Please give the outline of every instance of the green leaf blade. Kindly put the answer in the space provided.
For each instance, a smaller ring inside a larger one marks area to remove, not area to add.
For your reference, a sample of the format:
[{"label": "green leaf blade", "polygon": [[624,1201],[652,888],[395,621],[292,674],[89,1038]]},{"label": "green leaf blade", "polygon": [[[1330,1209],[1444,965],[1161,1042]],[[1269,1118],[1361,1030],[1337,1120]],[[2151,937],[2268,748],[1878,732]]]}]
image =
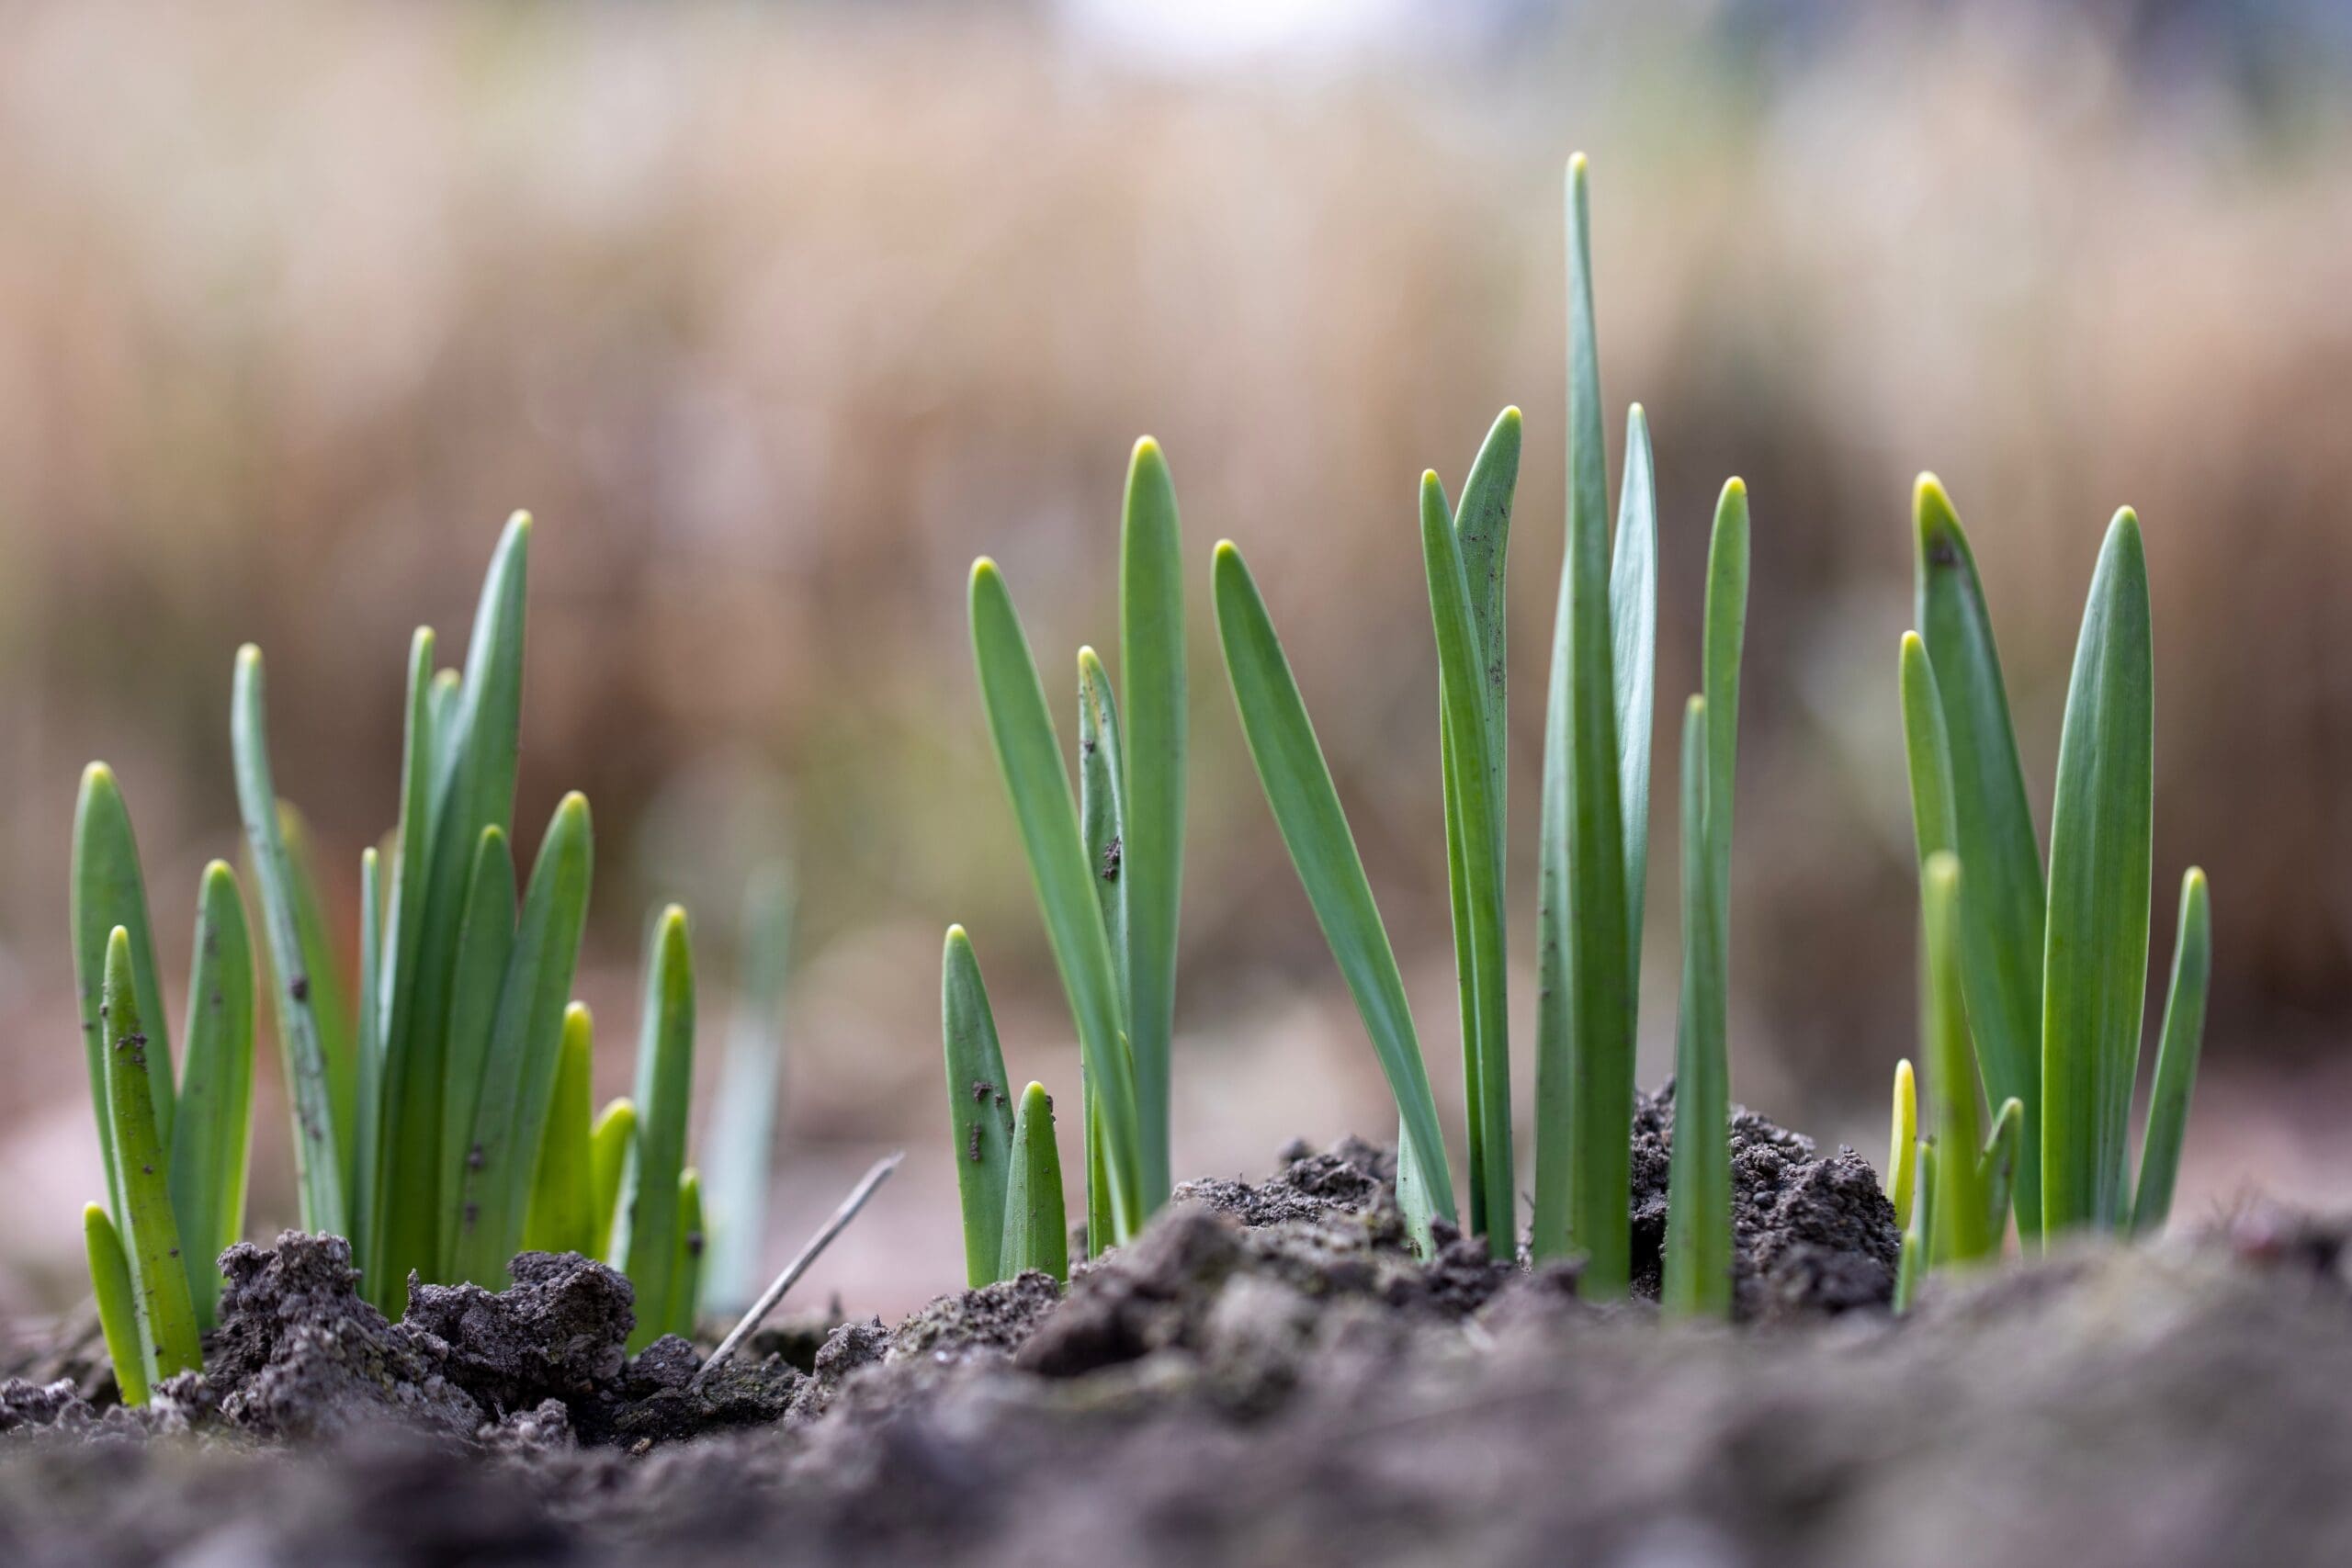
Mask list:
[{"label": "green leaf blade", "polygon": [[2210,897],[2205,874],[2192,867],[2184,877],[2174,957],[2153,1089],[2143,1142],[2142,1162],[2132,1213],[2132,1229],[2140,1235],[2161,1229],[2170,1212],[2189,1104],[2201,1050],[2211,963]]},{"label": "green leaf blade", "polygon": [[591,1130],[590,1149],[594,1224],[594,1244],[588,1255],[616,1265],[613,1243],[625,1170],[635,1142],[637,1118],[634,1103],[625,1096],[611,1100],[598,1115]]},{"label": "green leaf blade", "polygon": [[1684,959],[1661,1306],[1671,1316],[1729,1319],[1733,1305],[1733,1246],[1726,990],[1721,928],[1720,864],[1713,852],[1713,729],[1708,699],[1694,695],[1686,708],[1682,746],[1681,831]]},{"label": "green leaf blade", "polygon": [[146,1374],[151,1386],[183,1371],[202,1370],[199,1333],[170,1192],[168,1161],[153,1112],[145,1031],[128,931],[119,925],[109,934],[105,958],[101,1009],[106,1050],[107,1088],[123,1174],[125,1222],[120,1230],[131,1279]]},{"label": "green leaf blade", "polygon": [[1957,856],[1938,851],[1922,868],[1922,890],[1928,1002],[1925,1010],[1930,1099],[1938,1146],[1948,1153],[1939,1162],[1935,1258],[1964,1264],[1984,1258],[1997,1247],[1998,1235],[1989,1232],[1989,1204],[1974,1158],[1983,1140],[1983,1122],[1978,1102],[1978,1071],[1970,1038],[1962,976],[1962,878]]},{"label": "green leaf blade", "polygon": [[1427,1246],[1427,1216],[1453,1220],[1453,1200],[1434,1103],[1396,963],[1315,731],[1264,602],[1237,547],[1226,540],[1214,552],[1213,581],[1217,629],[1246,741],[1283,840],[1374,1048],[1400,1111],[1399,1196],[1426,1205],[1418,1240]]},{"label": "green leaf blade", "polygon": [[1170,1190],[1170,1095],[1187,788],[1188,716],[1187,649],[1180,515],[1171,475],[1159,445],[1148,436],[1137,443],[1131,458],[1123,513],[1120,568],[1120,666],[1125,699],[1121,881],[1124,892],[1125,1011],[1140,1142],[1138,1159],[1145,1206],[1156,1209]]},{"label": "green leaf blade", "polygon": [[181,1110],[171,1147],[171,1189],[199,1327],[211,1327],[222,1279],[218,1256],[242,1235],[245,1210],[255,1038],[254,953],[235,875],[225,862],[208,864],[201,882],[184,1038],[187,1052],[179,1097]]},{"label": "green leaf blade", "polygon": [[593,1118],[593,1019],[587,1008],[574,1002],[564,1012],[556,1073],[545,1130],[537,1158],[524,1233],[526,1249],[594,1256],[596,1228],[591,1143]]},{"label": "green leaf blade", "polygon": [[1025,635],[1001,572],[985,558],[975,563],[970,578],[969,610],[974,657],[990,735],[1027,855],[1035,890],[1079,1036],[1090,1090],[1103,1112],[1105,1156],[1117,1242],[1137,1234],[1148,1211],[1142,1184],[1135,1080],[1120,1025],[1124,1008],[1064,762]]},{"label": "green leaf blade", "polygon": [[[110,1197],[119,1212],[123,1199],[109,1110],[100,1019],[107,943],[117,925],[129,931],[142,1016],[161,1021],[164,1017],[142,871],[128,810],[113,771],[104,762],[92,762],[83,773],[74,816],[70,890],[70,919],[81,1027]],[[150,1051],[152,1100],[157,1110],[159,1134],[168,1143],[175,1108],[168,1041],[158,1027]]]},{"label": "green leaf blade", "polygon": [[682,1303],[678,1276],[678,1191],[684,1171],[695,1021],[694,974],[685,912],[673,904],[655,922],[648,955],[646,998],[634,1101],[638,1109],[638,1129],[627,1165],[623,1209],[626,1235],[616,1241],[637,1294],[638,1320],[628,1343],[632,1354],[675,1327]]},{"label": "green leaf blade", "polygon": [[476,1138],[476,1113],[480,1107],[502,988],[514,949],[519,897],[513,857],[503,832],[493,825],[482,829],[472,864],[458,936],[444,1044],[440,1173],[436,1185],[443,1209],[437,1223],[437,1278],[500,1288],[500,1274],[475,1276],[460,1271],[470,1260],[461,1260],[462,1240],[475,1226],[464,1224],[463,1206],[480,1197],[467,1192],[469,1167],[483,1158]]},{"label": "green leaf blade", "polygon": [[136,1292],[130,1264],[118,1234],[103,1206],[90,1202],[84,1210],[85,1252],[104,1342],[115,1376],[121,1404],[135,1408],[147,1404],[152,1397],[137,1312]]},{"label": "green leaf blade", "polygon": [[1915,489],[1917,624],[1936,674],[1951,752],[1953,844],[1971,878],[1963,940],[1970,1010],[1987,1094],[1996,1102],[2017,1097],[2025,1110],[2016,1213],[2021,1236],[2031,1242],[2041,1231],[2043,1112],[2041,1094],[2046,896],[2041,858],[2030,809],[1996,644],[1973,552],[1948,495],[1932,475],[1921,475]]},{"label": "green leaf blade", "polygon": [[967,1285],[975,1289],[1001,1279],[1000,1252],[1004,1230],[1005,1193],[1015,1121],[997,1032],[978,964],[963,926],[949,927],[943,954],[943,1023],[947,1096],[965,1244]]},{"label": "green leaf blade", "polygon": [[2052,838],[2045,964],[2042,1087],[2045,1111],[2042,1190],[2045,1233],[2085,1225],[2121,1229],[2130,1219],[2128,1125],[2143,1006],[2150,922],[2153,825],[2153,671],[2145,556],[2136,518],[2125,508],[2110,525],[2089,592],[2062,735]]},{"label": "green leaf blade", "polygon": [[1061,1170],[1050,1098],[1040,1084],[1031,1082],[1023,1092],[1014,1123],[1000,1249],[1001,1277],[1011,1279],[1031,1269],[1041,1270],[1064,1282],[1069,1276],[1068,1236]]},{"label": "green leaf blade", "polygon": [[1654,461],[1645,413],[1638,402],[1629,408],[1617,529],[1611,558],[1610,602],[1622,802],[1625,832],[1625,891],[1630,998],[1638,1008],[1646,897],[1657,609],[1657,528]]}]

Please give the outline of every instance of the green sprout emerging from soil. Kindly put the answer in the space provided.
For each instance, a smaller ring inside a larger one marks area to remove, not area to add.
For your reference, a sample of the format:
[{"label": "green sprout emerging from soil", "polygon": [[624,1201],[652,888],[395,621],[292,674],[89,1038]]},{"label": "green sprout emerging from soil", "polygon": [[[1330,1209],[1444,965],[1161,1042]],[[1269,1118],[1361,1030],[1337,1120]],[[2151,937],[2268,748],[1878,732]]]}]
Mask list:
[{"label": "green sprout emerging from soil", "polygon": [[[2172,972],[2135,1190],[2127,1128],[2141,1046],[2152,897],[2154,695],[2149,596],[2141,526],[2129,507],[2114,515],[2092,578],[2064,712],[2046,876],[2029,810],[2001,669],[1973,554],[1947,493],[1932,475],[1922,475],[1915,490],[1919,632],[1905,634],[1898,668],[1922,886],[1931,1129],[1941,1148],[1910,1185],[1902,1157],[1915,1108],[1907,1062],[1898,1073],[1894,1184],[1898,1209],[1934,1216],[1915,1225],[1928,1251],[1919,1266],[1975,1261],[2000,1252],[2011,1213],[2029,1244],[2084,1228],[2141,1233],[2160,1227],[2169,1212],[2201,1041],[2211,957],[2207,878],[2194,867],[2184,877]],[[1980,1150],[1979,1084],[1999,1111]]]},{"label": "green sprout emerging from soil", "polygon": [[[271,781],[261,653],[249,646],[237,658],[231,723],[237,789],[260,900],[272,1006],[288,1083],[301,1224],[350,1239],[371,1302],[397,1314],[410,1278],[503,1286],[511,1257],[526,1248],[607,1256],[625,1266],[638,1294],[634,1346],[693,1329],[703,1226],[699,1179],[684,1163],[695,1021],[686,914],[668,908],[651,931],[636,1096],[592,1113],[593,1021],[571,997],[593,867],[588,803],[573,793],[556,807],[526,884],[509,848],[517,757],[528,517],[510,522],[490,565],[464,672],[434,670],[434,633],[420,628],[412,643],[399,821],[387,848],[362,854],[358,985],[345,987],[307,834]],[[82,1020],[108,1199],[85,1212],[85,1243],[107,1347],[125,1402],[141,1404],[158,1379],[202,1365],[198,1336],[213,1323],[222,1280],[215,1259],[243,1230],[256,1011],[253,944],[235,872],[216,862],[202,875],[181,1074],[175,1083],[141,869],[127,808],[112,771],[95,762],[85,774],[74,826],[71,916]]]},{"label": "green sprout emerging from soil", "polygon": [[[2013,1210],[2027,1239],[2079,1226],[2149,1230],[2168,1210],[2200,1035],[2211,944],[2203,874],[2189,872],[2136,1197],[2128,1191],[2126,1140],[2147,947],[2153,720],[2145,572],[2136,521],[2120,513],[2095,579],[2066,716],[2048,883],[2033,835],[1990,628],[1969,547],[1939,485],[1923,478],[1917,495],[1920,626],[1903,646],[1902,693],[1921,876],[1929,1111],[1923,1139],[1912,1063],[1898,1065],[1887,1190],[1906,1232],[1897,1303],[1932,1267],[1997,1255]],[[1646,880],[1657,632],[1657,511],[1647,419],[1632,405],[1612,539],[1591,279],[1586,164],[1567,171],[1568,392],[1566,543],[1553,643],[1539,819],[1534,1188],[1525,1240],[1531,1258],[1578,1258],[1586,1296],[1621,1298],[1630,1288],[1631,1108]],[[1422,475],[1417,512],[1440,681],[1439,741],[1467,1125],[1467,1203],[1460,1204],[1398,964],[1266,599],[1234,543],[1215,547],[1211,599],[1237,713],[1270,808],[1397,1104],[1397,1201],[1425,1253],[1440,1223],[1463,1225],[1502,1258],[1520,1247],[1508,1043],[1506,567],[1522,422],[1507,408],[1477,453],[1455,509],[1434,471]],[[1131,469],[1122,559],[1123,663],[1131,682],[1127,737],[1102,663],[1081,649],[1078,802],[1002,576],[984,558],[972,577],[972,633],[986,714],[1082,1046],[1091,1240],[1125,1241],[1167,1193],[1168,1027],[1182,795],[1182,639],[1173,502],[1155,446],[1141,444]],[[1682,966],[1662,1301],[1677,1315],[1728,1317],[1734,1285],[1727,1007],[1733,809],[1749,566],[1748,494],[1736,477],[1722,488],[1710,538],[1697,692],[1683,713],[1679,809]],[[1036,1267],[1065,1273],[1048,1100],[1034,1084],[1015,1111],[978,968],[961,928],[950,929],[944,962],[944,1051],[970,1280],[975,1286]]]}]

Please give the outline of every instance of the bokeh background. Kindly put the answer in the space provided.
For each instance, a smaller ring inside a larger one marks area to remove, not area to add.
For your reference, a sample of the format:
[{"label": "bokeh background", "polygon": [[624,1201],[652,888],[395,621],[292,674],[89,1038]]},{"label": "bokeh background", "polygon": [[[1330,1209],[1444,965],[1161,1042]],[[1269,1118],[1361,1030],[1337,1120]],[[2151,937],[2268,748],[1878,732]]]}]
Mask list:
[{"label": "bokeh background", "polygon": [[[2319,1202],[2352,1194],[2352,650],[2346,626],[2352,541],[2352,23],[2322,0],[1879,5],[1717,0],[1554,6],[1519,0],[1042,0],[1027,5],[74,4],[0,8],[0,1313],[53,1310],[81,1290],[76,1206],[100,1187],[65,955],[67,829],[80,765],[111,761],[137,816],[167,970],[183,975],[198,868],[238,844],[225,723],[233,649],[268,650],[277,779],[315,823],[344,931],[356,933],[356,856],[393,818],[406,636],[421,621],[459,639],[497,525],[515,506],[537,513],[519,832],[529,840],[563,789],[592,795],[601,843],[585,990],[603,1020],[599,1097],[628,1082],[638,932],[655,901],[695,908],[713,1042],[727,1014],[738,903],[752,866],[788,853],[800,888],[785,1100],[763,1251],[775,1267],[876,1152],[905,1143],[910,1165],[804,1289],[891,1312],[960,1280],[935,1018],[938,939],[951,919],[973,929],[1017,1075],[1074,1089],[1076,1056],[974,699],[961,602],[973,554],[1004,563],[1053,681],[1080,642],[1115,643],[1112,570],[1125,454],[1148,431],[1170,454],[1195,564],[1193,798],[1177,1070],[1180,1170],[1261,1170],[1285,1138],[1385,1129],[1385,1091],[1242,757],[1204,602],[1209,544],[1245,544],[1289,643],[1413,987],[1433,1077],[1459,1112],[1430,643],[1413,502],[1424,466],[1458,483],[1496,411],[1521,404],[1530,431],[1512,553],[1514,942],[1532,957],[1532,804],[1562,502],[1562,160],[1591,153],[1605,395],[1651,412],[1663,502],[1662,711],[1690,686],[1709,506],[1726,474],[1750,483],[1757,538],[1734,890],[1735,1093],[1774,1116],[1880,1156],[1887,1073],[1912,1039],[1914,904],[1893,665],[1909,610],[1908,481],[1932,467],[1955,493],[1986,572],[2037,809],[2045,818],[2068,660],[2099,532],[2126,501],[2147,525],[2158,640],[2157,964],[2186,863],[2213,874],[2218,972],[2183,1213],[2265,1189]],[[1645,1082],[1671,1058],[1674,850],[1659,836],[1643,1029]],[[259,1104],[256,1232],[293,1213],[273,1051]]]}]

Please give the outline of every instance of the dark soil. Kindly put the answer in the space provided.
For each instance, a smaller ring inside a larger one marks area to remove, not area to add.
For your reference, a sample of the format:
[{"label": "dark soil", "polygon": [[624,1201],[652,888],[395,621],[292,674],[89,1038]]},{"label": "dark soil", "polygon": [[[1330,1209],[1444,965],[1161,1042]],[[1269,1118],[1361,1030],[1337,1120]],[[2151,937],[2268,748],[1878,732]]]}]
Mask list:
[{"label": "dark soil", "polygon": [[[2248,1214],[2203,1239],[2135,1250],[2098,1247],[1929,1288],[1911,1317],[1888,1315],[1894,1223],[1866,1166],[1744,1116],[1736,1134],[1740,1326],[1672,1325],[1644,1301],[1597,1309],[1577,1299],[1573,1268],[1504,1266],[1456,1237],[1425,1265],[1406,1249],[1383,1152],[1352,1141],[1320,1155],[1295,1149],[1266,1183],[1193,1182],[1136,1243],[1080,1270],[1065,1296],[1042,1274],[942,1298],[899,1323],[788,1324],[695,1385],[696,1348],[670,1338],[628,1359],[627,1281],[579,1258],[525,1255],[509,1292],[416,1287],[398,1325],[359,1302],[344,1243],[289,1234],[272,1251],[238,1247],[207,1375],[173,1379],[143,1413],[84,1399],[70,1382],[0,1383],[0,1562],[11,1564],[809,1563],[1615,1563],[1645,1568],[2059,1563],[2066,1566],[2352,1562],[2352,1296],[2338,1228]],[[1636,1122],[1636,1260],[1654,1285],[1668,1118],[1648,1104]]]}]

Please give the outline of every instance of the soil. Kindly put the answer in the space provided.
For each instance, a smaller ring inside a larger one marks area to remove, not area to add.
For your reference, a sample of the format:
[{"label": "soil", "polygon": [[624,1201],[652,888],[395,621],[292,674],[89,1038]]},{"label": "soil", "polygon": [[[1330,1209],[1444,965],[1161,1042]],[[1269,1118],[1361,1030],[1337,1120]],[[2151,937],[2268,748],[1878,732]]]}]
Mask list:
[{"label": "soil", "polygon": [[[2199,1236],[2134,1249],[2092,1245],[1973,1276],[1935,1277],[1908,1317],[1890,1315],[1894,1220],[1866,1165],[1743,1114],[1735,1136],[1739,1323],[1702,1326],[1661,1322],[1652,1303],[1583,1303],[1571,1266],[1501,1264],[1452,1235],[1425,1264],[1406,1247],[1385,1152],[1360,1143],[1291,1151],[1266,1182],[1192,1182],[1136,1242],[1078,1270],[1066,1293],[1042,1274],[943,1297],[897,1325],[799,1319],[766,1332],[697,1384],[700,1350],[673,1337],[628,1359],[629,1289],[615,1271],[571,1256],[524,1255],[506,1292],[414,1285],[399,1324],[360,1302],[345,1243],[295,1234],[227,1256],[231,1284],[203,1374],[172,1379],[137,1413],[64,1377],[0,1382],[0,1562],[26,1564],[821,1563],[1608,1563],[1653,1568],[2064,1563],[2068,1566],[2352,1562],[2352,1291],[2342,1226],[2250,1211]],[[1668,1107],[1645,1101],[1635,1125],[1636,1262],[1653,1290],[1663,1213]],[[74,1350],[51,1347],[41,1371],[77,1366]]]}]

